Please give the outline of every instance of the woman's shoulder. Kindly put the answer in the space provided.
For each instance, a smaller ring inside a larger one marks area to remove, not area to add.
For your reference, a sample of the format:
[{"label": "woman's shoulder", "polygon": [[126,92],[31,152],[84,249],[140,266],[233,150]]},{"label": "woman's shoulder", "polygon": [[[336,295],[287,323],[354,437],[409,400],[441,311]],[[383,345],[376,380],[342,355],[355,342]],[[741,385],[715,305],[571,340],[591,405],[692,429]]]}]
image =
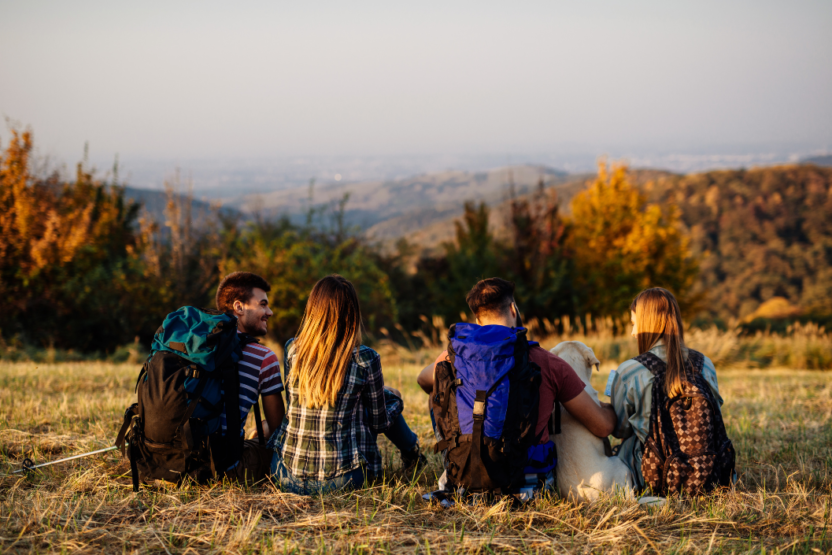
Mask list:
[{"label": "woman's shoulder", "polygon": [[705,378],[715,387],[717,383],[717,377],[715,365],[709,357],[703,355],[704,359],[702,369],[702,373]]},{"label": "woman's shoulder", "polygon": [[371,365],[376,361],[380,360],[380,356],[374,349],[362,344],[357,347],[355,360],[358,365],[366,367]]},{"label": "woman's shoulder", "polygon": [[640,362],[634,358],[631,358],[621,363],[616,370],[618,377],[623,381],[627,381],[636,376],[646,373],[652,375],[649,369]]},{"label": "woman's shoulder", "polygon": [[699,354],[702,358],[703,362],[703,369],[709,370],[715,372],[715,366],[713,362],[707,355],[703,353],[698,351],[693,351]]},{"label": "woman's shoulder", "polygon": [[686,349],[686,355],[689,353],[694,353],[701,358],[702,364],[701,369],[704,375],[711,375],[716,376],[716,369],[714,364],[712,360],[705,354],[699,351],[691,349]]}]

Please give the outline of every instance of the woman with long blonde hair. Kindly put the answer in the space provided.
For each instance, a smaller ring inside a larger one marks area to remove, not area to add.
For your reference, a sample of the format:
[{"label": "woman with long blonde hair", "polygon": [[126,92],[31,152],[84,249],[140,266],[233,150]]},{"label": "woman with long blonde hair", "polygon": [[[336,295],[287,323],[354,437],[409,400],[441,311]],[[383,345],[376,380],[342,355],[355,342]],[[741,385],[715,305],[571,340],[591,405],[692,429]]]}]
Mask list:
[{"label": "woman with long blonde hair", "polygon": [[637,340],[639,357],[625,361],[611,373],[607,385],[606,394],[610,397],[617,416],[617,426],[613,435],[624,440],[618,451],[618,455],[631,470],[640,490],[646,487],[642,464],[646,440],[651,432],[650,423],[655,375],[645,364],[645,353],[653,355],[663,363],[663,384],[665,397],[671,400],[689,393],[694,373],[700,373],[710,391],[721,417],[722,398],[719,393],[715,368],[711,360],[706,356],[696,353],[701,369],[693,363],[690,350],[685,345],[682,315],[677,301],[670,291],[656,287],[642,291],[633,301],[630,307],[632,335]]},{"label": "woman with long blonde hair", "polygon": [[382,469],[382,460],[376,441],[377,435],[383,432],[400,451],[405,468],[424,463],[417,437],[408,427],[402,416],[403,403],[398,392],[384,386],[379,354],[362,344],[362,320],[358,298],[353,284],[338,274],[323,277],[312,289],[297,336],[285,344],[284,379],[287,395],[287,415],[274,440],[275,453],[272,464],[272,474],[287,491],[306,495],[348,487],[360,487],[368,477],[379,475]]}]

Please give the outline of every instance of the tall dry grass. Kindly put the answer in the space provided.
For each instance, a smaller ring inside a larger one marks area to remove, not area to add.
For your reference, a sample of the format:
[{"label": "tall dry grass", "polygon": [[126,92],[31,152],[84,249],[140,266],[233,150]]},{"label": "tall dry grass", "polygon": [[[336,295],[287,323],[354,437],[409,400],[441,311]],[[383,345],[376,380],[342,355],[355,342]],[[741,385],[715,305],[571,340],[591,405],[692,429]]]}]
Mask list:
[{"label": "tall dry grass", "polygon": [[[737,448],[740,479],[735,490],[695,499],[672,498],[662,509],[648,510],[629,500],[608,496],[593,504],[576,506],[551,495],[519,509],[506,504],[467,506],[446,510],[422,502],[420,494],[433,488],[441,466],[437,456],[429,452],[429,468],[413,480],[396,472],[399,458],[385,438],[380,442],[389,470],[385,481],[361,490],[310,498],[284,493],[269,484],[252,488],[226,483],[209,486],[157,486],[132,494],[128,465],[114,452],[47,468],[27,476],[0,476],[0,548],[5,553],[76,552],[139,553],[351,553],[385,552],[398,553],[562,553],[825,553],[832,548],[832,374],[801,371],[719,371],[727,429]],[[18,467],[24,455],[43,461],[97,449],[112,444],[125,406],[132,400],[136,365],[0,363],[0,474]],[[405,415],[425,447],[432,445],[430,420],[425,410],[425,397],[414,383],[419,364],[397,364],[382,358],[386,382],[401,389],[405,398]],[[607,376],[596,373],[596,387],[601,388]]]},{"label": "tall dry grass", "polygon": [[[685,332],[687,346],[703,353],[710,358],[718,368],[787,368],[817,370],[832,370],[832,334],[819,325],[812,323],[803,324],[795,323],[782,334],[765,331],[748,334],[737,328],[723,330],[713,327],[705,329],[688,327]],[[580,341],[591,347],[605,366],[613,366],[638,355],[636,341],[626,332],[617,331],[611,318],[594,320],[588,315],[584,322],[566,317],[553,320],[533,319],[526,323],[530,337],[548,349],[563,341]],[[421,330],[405,335],[414,339],[402,345],[383,333],[379,348],[385,353],[405,363],[427,364],[446,348],[447,328],[442,318],[435,316],[430,319],[423,317],[424,326]]]}]

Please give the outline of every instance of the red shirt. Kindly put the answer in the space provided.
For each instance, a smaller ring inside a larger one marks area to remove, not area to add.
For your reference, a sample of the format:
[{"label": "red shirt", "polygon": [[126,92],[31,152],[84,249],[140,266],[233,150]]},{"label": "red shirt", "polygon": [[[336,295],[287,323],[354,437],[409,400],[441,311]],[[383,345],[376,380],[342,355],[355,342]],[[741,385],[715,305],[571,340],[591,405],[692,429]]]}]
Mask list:
[{"label": "red shirt", "polygon": [[[555,401],[563,403],[574,399],[586,386],[567,362],[537,345],[531,347],[529,351],[529,359],[540,367],[542,380],[540,391],[538,423],[535,432],[541,436],[540,443],[545,443],[549,441],[548,423],[555,406]],[[443,351],[435,361],[437,363],[447,359],[447,351]]]}]

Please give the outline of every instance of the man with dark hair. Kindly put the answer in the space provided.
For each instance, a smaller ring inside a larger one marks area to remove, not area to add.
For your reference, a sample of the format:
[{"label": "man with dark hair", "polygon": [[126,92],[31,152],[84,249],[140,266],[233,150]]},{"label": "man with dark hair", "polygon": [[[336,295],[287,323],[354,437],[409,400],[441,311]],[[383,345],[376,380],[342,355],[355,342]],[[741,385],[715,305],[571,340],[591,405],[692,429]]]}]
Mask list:
[{"label": "man with dark hair", "polygon": [[485,316],[489,315],[493,316],[508,311],[511,305],[514,301],[515,286],[513,282],[507,281],[500,278],[491,278],[479,281],[469,292],[465,300],[473,314],[477,317],[481,314]]},{"label": "man with dark hair", "polygon": [[[529,348],[529,359],[541,369],[541,380],[538,421],[535,432],[540,438],[539,444],[549,442],[548,424],[556,402],[560,402],[567,411],[598,437],[605,438],[611,434],[618,420],[611,405],[604,403],[599,407],[584,389],[585,385],[567,362],[535,344]],[[514,283],[498,278],[488,278],[477,283],[468,294],[466,300],[479,326],[503,326],[509,328],[522,327],[522,321],[514,296]],[[444,350],[435,361],[420,372],[417,382],[428,395],[432,393],[434,382],[434,370],[437,363],[447,360],[448,353]]]},{"label": "man with dark hair", "polygon": [[[280,393],[283,389],[278,358],[272,350],[256,342],[250,342],[243,349],[243,356],[238,365],[240,384],[239,404],[240,422],[244,426],[249,412],[261,396],[264,416],[263,429],[266,440],[271,431],[278,429],[284,417],[285,407]],[[255,337],[266,336],[268,320],[274,313],[270,310],[267,293],[271,290],[269,284],[260,276],[247,272],[235,272],[222,279],[216,294],[217,309],[231,314],[237,318],[238,333],[242,333]],[[244,444],[241,460],[226,471],[226,475],[241,481],[254,482],[266,477],[270,468],[272,451],[261,447],[254,433]],[[222,429],[228,433],[236,433],[226,430],[226,421],[224,413],[221,418]],[[244,428],[237,433],[244,434]]]}]

